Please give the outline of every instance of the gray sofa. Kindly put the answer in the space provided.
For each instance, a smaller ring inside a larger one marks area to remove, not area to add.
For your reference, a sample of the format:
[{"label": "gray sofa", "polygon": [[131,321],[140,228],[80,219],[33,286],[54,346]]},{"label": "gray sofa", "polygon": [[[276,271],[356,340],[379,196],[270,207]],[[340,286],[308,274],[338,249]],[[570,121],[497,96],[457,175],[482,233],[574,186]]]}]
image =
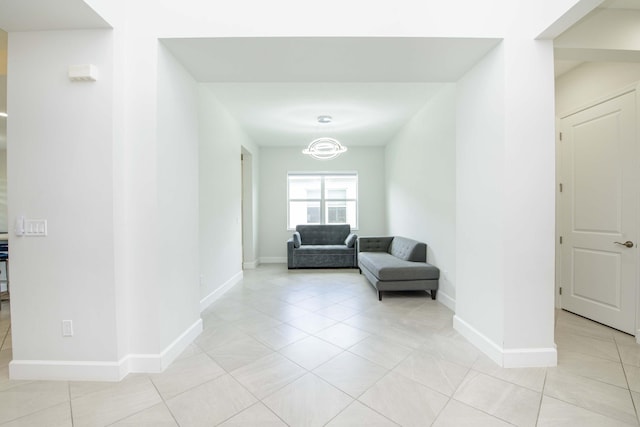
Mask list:
[{"label": "gray sofa", "polygon": [[427,244],[407,238],[396,236],[394,237],[361,237],[358,241],[358,266],[360,270],[378,292],[378,300],[382,299],[381,291],[391,291],[426,290],[430,291],[431,298],[435,300],[438,288],[440,272],[438,268],[426,262]]},{"label": "gray sofa", "polygon": [[357,268],[357,253],[356,249],[357,235],[351,233],[351,228],[349,224],[331,224],[327,225],[298,225],[292,237],[287,242],[288,269],[305,268]]}]

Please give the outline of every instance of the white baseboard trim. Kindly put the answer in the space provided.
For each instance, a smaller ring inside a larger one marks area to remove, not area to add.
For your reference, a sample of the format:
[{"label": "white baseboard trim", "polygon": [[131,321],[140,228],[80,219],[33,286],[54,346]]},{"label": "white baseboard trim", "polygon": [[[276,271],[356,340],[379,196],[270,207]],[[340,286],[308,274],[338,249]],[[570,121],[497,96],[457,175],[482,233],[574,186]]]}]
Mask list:
[{"label": "white baseboard trim", "polygon": [[37,360],[14,360],[9,363],[9,375],[11,380],[53,380],[76,381],[120,381],[130,373],[156,373],[161,372],[182,353],[187,346],[202,332],[202,320],[200,318],[166,348],[159,354],[136,354],[128,355],[117,362],[101,361],[59,361]]},{"label": "white baseboard trim", "polygon": [[253,260],[255,261],[245,262],[243,262],[243,269],[254,269],[258,267],[259,263],[257,260]]},{"label": "white baseboard trim", "polygon": [[453,328],[481,351],[500,366],[503,364],[502,349],[492,341],[463,320],[458,315],[454,315],[453,320]]},{"label": "white baseboard trim", "polygon": [[260,264],[286,264],[287,262],[287,257],[264,257],[259,259]]},{"label": "white baseboard trim", "polygon": [[202,312],[223,295],[230,289],[237,284],[243,279],[243,273],[244,272],[240,271],[233,276],[219,287],[205,297],[200,301],[200,311]]},{"label": "white baseboard trim", "polygon": [[40,360],[18,360],[14,359],[9,364],[9,378],[12,380],[44,380],[81,381],[85,380],[92,381],[119,381],[126,376],[118,362],[97,361],[93,362],[81,361],[62,361]]},{"label": "white baseboard trim", "polygon": [[553,367],[557,366],[557,349],[554,344],[554,348],[531,348],[509,349],[504,349],[504,358],[503,367],[508,368],[546,367]]},{"label": "white baseboard trim", "polygon": [[185,350],[188,345],[192,343],[203,330],[203,324],[202,319],[199,319],[186,330],[159,354],[131,354],[121,359],[120,363],[125,366],[127,373],[160,373],[168,366]]},{"label": "white baseboard trim", "polygon": [[452,298],[447,294],[438,290],[437,295],[436,297],[438,301],[446,307],[455,312],[455,299]]},{"label": "white baseboard trim", "polygon": [[551,348],[535,348],[505,349],[501,347],[467,323],[458,316],[454,314],[453,323],[453,328],[462,335],[481,351],[501,367],[508,368],[539,367],[546,367],[557,366],[557,350],[555,347]]}]

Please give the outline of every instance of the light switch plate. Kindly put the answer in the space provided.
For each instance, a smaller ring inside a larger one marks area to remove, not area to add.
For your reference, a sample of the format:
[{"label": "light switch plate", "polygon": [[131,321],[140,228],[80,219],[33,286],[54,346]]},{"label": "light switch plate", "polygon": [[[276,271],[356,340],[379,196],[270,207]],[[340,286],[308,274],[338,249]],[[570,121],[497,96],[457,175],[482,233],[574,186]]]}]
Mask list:
[{"label": "light switch plate", "polygon": [[47,236],[47,220],[39,219],[24,219],[24,236]]},{"label": "light switch plate", "polygon": [[62,336],[65,337],[72,337],[73,335],[73,325],[72,320],[62,320]]}]

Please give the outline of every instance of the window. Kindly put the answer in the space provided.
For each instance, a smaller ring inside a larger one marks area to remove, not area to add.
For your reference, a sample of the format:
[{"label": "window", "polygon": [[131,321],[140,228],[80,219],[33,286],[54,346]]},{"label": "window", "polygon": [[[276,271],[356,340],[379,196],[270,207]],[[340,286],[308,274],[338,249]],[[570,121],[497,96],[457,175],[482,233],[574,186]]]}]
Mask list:
[{"label": "window", "polygon": [[350,224],[352,228],[357,229],[357,173],[288,173],[288,228],[293,229],[300,224]]}]

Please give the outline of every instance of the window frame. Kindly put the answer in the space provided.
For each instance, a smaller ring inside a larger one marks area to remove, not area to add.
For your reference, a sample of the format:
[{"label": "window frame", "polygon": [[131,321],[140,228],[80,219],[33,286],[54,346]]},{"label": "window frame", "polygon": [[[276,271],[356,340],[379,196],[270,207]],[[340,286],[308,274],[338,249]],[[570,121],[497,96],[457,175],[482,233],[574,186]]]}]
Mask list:
[{"label": "window frame", "polygon": [[[326,216],[327,216],[326,210],[328,202],[343,202],[347,203],[351,202],[355,202],[355,218],[356,224],[350,224],[352,230],[358,230],[359,222],[359,179],[357,171],[306,171],[302,172],[287,172],[287,194],[286,207],[287,215],[286,222],[288,231],[294,231],[296,227],[290,228],[290,218],[291,202],[320,202],[320,225],[328,224]],[[320,177],[320,198],[296,198],[292,199],[290,193],[290,176],[302,177],[306,176],[315,177]],[[355,181],[355,198],[330,199],[326,197],[325,188],[325,181],[327,177],[331,178],[338,177],[346,177],[354,177]]]}]

